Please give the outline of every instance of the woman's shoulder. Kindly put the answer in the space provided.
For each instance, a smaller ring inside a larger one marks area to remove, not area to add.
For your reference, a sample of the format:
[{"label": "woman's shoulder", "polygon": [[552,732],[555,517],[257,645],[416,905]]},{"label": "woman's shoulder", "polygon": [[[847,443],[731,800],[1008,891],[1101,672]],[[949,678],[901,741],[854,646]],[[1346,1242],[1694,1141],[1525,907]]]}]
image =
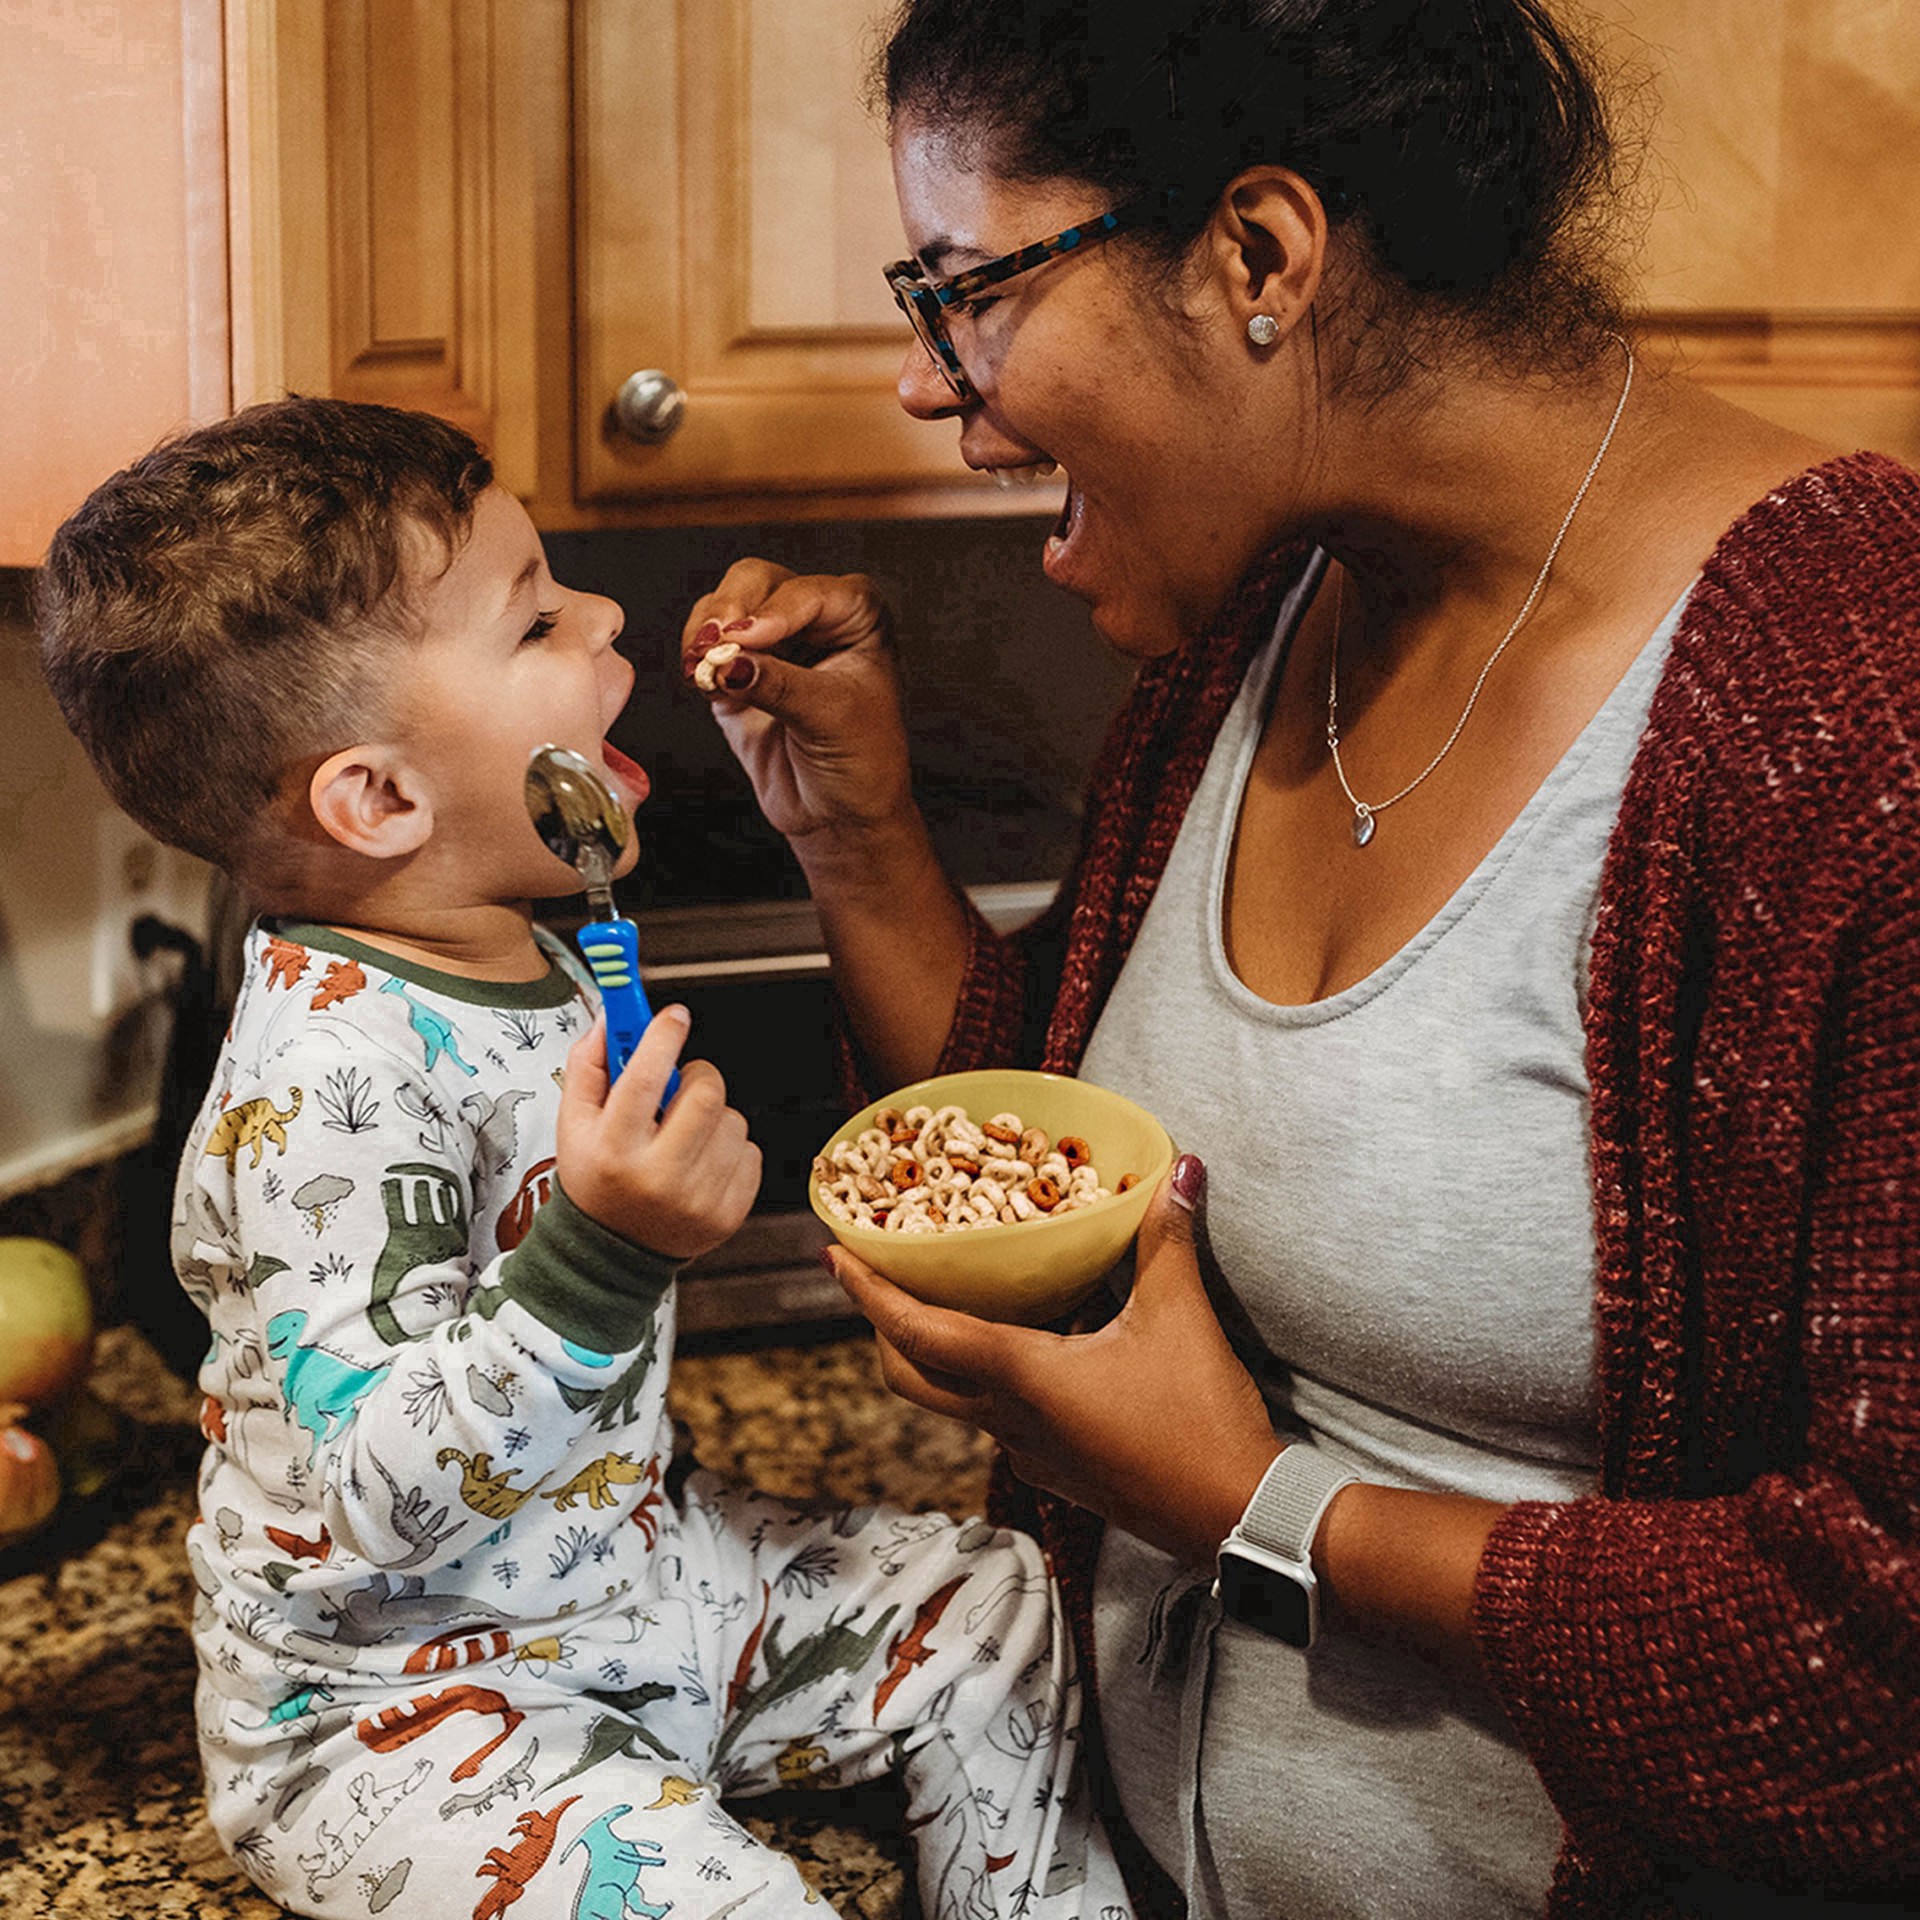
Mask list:
[{"label": "woman's shoulder", "polygon": [[1791,627],[1848,626],[1862,607],[1873,607],[1910,633],[1920,621],[1920,472],[1888,454],[1863,451],[1832,457],[1795,474],[1755,502],[1721,537],[1703,570],[1703,585],[1728,594],[1755,619]]},{"label": "woman's shoulder", "polygon": [[1807,696],[1831,700],[1838,690],[1868,682],[1908,713],[1920,713],[1920,472],[1885,453],[1856,452],[1824,460],[1787,478],[1757,501],[1724,532],[1702,567],[1676,640],[1674,665],[1699,687],[1722,683],[1751,703]]},{"label": "woman's shoulder", "polygon": [[1743,822],[1735,836],[1775,831],[1819,837],[1828,830],[1885,841],[1893,817],[1920,823],[1920,769],[1907,744],[1920,734],[1920,472],[1885,454],[1860,452],[1827,459],[1778,484],[1727,529],[1704,565],[1688,599],[1648,723],[1639,767],[1657,788],[1712,789],[1732,810],[1722,823]]}]

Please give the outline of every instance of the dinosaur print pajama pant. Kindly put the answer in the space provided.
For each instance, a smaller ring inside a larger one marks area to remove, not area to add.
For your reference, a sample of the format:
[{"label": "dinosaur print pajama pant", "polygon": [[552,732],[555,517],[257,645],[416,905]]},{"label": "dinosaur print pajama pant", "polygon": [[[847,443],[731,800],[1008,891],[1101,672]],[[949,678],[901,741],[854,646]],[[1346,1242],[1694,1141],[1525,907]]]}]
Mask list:
[{"label": "dinosaur print pajama pant", "polygon": [[862,1508],[830,1516],[694,1474],[656,1549],[676,1574],[669,1592],[588,1611],[530,1642],[506,1630],[452,1631],[428,1641],[401,1685],[371,1687],[348,1671],[304,1680],[274,1707],[218,1669],[204,1674],[198,1703],[212,1817],[223,1839],[263,1888],[299,1915],[499,1918],[525,1897],[527,1920],[564,1913],[579,1920],[764,1920],[820,1911],[790,1860],[756,1841],[723,1805],[782,1788],[847,1786],[897,1767],[906,1783],[923,1912],[932,1920],[1019,1914],[1122,1920],[1130,1911],[1104,1837],[1079,1796],[1069,1646],[1039,1552],[1026,1537],[941,1517]]}]

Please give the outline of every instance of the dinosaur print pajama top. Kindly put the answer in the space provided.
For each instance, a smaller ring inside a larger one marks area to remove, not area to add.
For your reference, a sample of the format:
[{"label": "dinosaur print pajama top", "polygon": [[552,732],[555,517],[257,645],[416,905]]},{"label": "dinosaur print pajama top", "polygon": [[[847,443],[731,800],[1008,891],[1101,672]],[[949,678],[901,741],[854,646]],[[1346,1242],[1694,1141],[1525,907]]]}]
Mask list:
[{"label": "dinosaur print pajama top", "polygon": [[253,929],[234,1019],[176,1188],[173,1257],[207,1318],[200,1515],[187,1544],[196,1583],[197,1710],[211,1815],[223,1840],[260,1886],[295,1914],[497,1919],[530,1895],[525,1914],[585,1920],[754,1920],[821,1912],[788,1860],[755,1842],[721,1804],[781,1787],[846,1785],[896,1767],[906,1782],[927,1916],[1127,1916],[1118,1870],[1078,1788],[1078,1701],[1056,1600],[1037,1550],[1026,1537],[938,1516],[807,1509],[725,1484],[674,1452],[664,1398],[673,1339],[672,1267],[579,1213],[555,1184],[555,1130],[566,1052],[592,1016],[590,984],[554,941],[548,977],[525,985],[474,982],[409,965],[327,929],[264,922]]}]

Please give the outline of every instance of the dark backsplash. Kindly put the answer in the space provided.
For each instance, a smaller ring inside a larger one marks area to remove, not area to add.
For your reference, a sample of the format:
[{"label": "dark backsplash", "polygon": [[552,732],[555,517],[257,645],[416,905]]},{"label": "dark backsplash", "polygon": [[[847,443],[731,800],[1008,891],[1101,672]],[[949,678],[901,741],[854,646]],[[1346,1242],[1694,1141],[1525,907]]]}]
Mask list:
[{"label": "dark backsplash", "polygon": [[800,572],[863,572],[875,577],[894,609],[920,795],[948,869],[966,885],[1058,877],[1074,845],[1084,776],[1130,671],[1096,636],[1082,604],[1046,583],[1039,564],[1048,521],[1022,517],[971,521],[857,522],[547,534],[545,541],[555,575],[568,585],[611,594],[628,615],[622,647],[638,671],[634,695],[613,738],[652,775],[653,794],[638,817],[643,859],[623,891],[629,910],[796,898],[805,892],[786,848],[761,819],[747,784],[700,699],[677,676],[678,637],[693,600],[712,589],[733,559],[752,553]]}]

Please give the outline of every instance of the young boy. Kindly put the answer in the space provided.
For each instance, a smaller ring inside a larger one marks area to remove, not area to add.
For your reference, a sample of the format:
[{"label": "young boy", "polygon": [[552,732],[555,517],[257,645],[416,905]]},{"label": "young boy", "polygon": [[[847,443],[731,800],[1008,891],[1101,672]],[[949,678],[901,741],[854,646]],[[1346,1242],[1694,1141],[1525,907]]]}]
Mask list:
[{"label": "young boy", "polygon": [[217,1074],[181,1167],[172,1246],[180,1278],[209,1316],[200,1517],[187,1546],[197,1585],[198,1715],[211,1816],[224,1841],[263,1889],[299,1914],[498,1917],[529,1892],[536,1916],[792,1916],[813,1903],[795,1869],[731,1820],[719,1798],[905,1771],[927,1915],[1126,1914],[1114,1862],[1076,1787],[1078,1706],[1055,1598],[1030,1540],[933,1516],[806,1510],[721,1483],[673,1453],[664,1405],[676,1265],[726,1239],[752,1205],[760,1159],[712,1066],[691,1061],[664,1116],[655,1113],[689,1026],[684,1008],[664,1008],[614,1084],[586,980],[534,921],[532,903],[579,886],[532,829],[521,792],[530,751],[551,741],[579,750],[637,805],[646,775],[603,739],[633,686],[615,604],[553,582],[532,524],[467,436],[426,415],[295,398],[176,439],[104,484],[58,532],[40,581],[43,664],[61,707],[121,806],[159,837],[224,865],[263,910]]}]

